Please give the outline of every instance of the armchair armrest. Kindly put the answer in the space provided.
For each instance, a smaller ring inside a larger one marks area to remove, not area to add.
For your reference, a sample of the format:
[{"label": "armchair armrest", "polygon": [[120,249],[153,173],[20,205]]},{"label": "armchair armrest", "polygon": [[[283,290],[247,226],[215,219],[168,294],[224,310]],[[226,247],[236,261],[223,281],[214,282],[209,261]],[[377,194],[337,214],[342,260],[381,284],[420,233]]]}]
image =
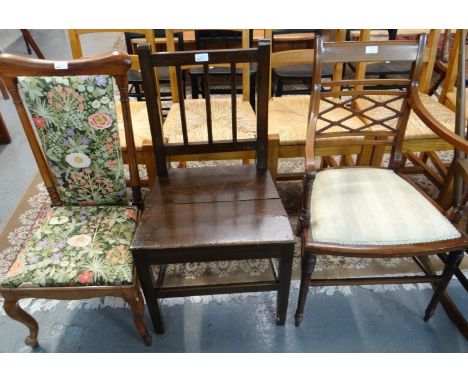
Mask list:
[{"label": "armchair armrest", "polygon": [[413,87],[411,90],[411,96],[409,99],[409,104],[411,108],[422,121],[437,135],[452,145],[456,148],[464,152],[464,153],[468,153],[468,141],[462,137],[449,130],[431,115],[429,111],[425,107],[420,98],[417,89]]},{"label": "armchair armrest", "polygon": [[320,88],[314,90],[314,96],[311,101],[317,104],[315,105],[311,105],[310,110],[309,120],[307,130],[305,149],[305,172],[306,178],[312,179],[315,178],[316,171],[315,158],[315,134],[318,115],[315,111],[319,111],[320,95]]}]

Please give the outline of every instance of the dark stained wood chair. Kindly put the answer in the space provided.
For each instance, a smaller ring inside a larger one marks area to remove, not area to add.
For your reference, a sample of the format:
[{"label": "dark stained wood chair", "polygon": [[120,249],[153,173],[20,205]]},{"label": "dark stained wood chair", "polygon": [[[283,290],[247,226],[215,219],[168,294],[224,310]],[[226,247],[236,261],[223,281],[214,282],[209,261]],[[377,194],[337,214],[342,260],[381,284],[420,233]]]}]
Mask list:
[{"label": "dark stained wood chair", "polygon": [[[143,205],[136,159],[128,96],[127,72],[132,64],[127,54],[120,52],[65,62],[32,59],[8,54],[0,54],[0,73],[11,95],[51,200],[52,206],[45,219],[22,249],[0,284],[0,294],[4,299],[4,308],[7,315],[27,326],[30,332],[24,343],[33,347],[38,347],[38,322],[20,307],[18,301],[25,298],[36,298],[70,300],[112,296],[123,298],[131,308],[136,328],[146,345],[151,345],[151,338],[143,323],[144,303],[129,247]],[[129,204],[120,145],[114,98],[114,80],[118,87],[123,114],[133,203]],[[27,109],[32,117],[32,122],[28,116]],[[25,103],[20,95],[20,87]]]},{"label": "dark stained wood chair", "polygon": [[[303,319],[304,309],[309,285],[346,285],[431,282],[435,287],[435,292],[425,312],[424,320],[429,320],[440,300],[445,307],[450,304],[445,290],[462,258],[468,241],[464,234],[451,223],[436,204],[399,175],[403,162],[402,149],[404,133],[410,112],[414,111],[436,134],[464,152],[468,152],[468,142],[447,129],[428,113],[419,97],[418,82],[423,62],[423,51],[427,35],[422,35],[418,43],[397,41],[367,42],[324,43],[319,37],[316,42],[312,110],[307,135],[305,163],[306,169],[301,213],[296,233],[302,237],[302,271],[298,305],[295,317],[297,327]],[[380,258],[399,257],[412,257],[427,276],[420,276],[344,279],[311,279],[317,257],[323,255]],[[349,168],[338,167],[317,171],[315,165],[315,146],[318,141],[333,138],[346,145],[350,137],[362,137],[362,144],[391,146],[392,150],[388,168],[359,167]],[[322,65],[327,63],[348,62],[369,62],[382,61],[412,61],[410,77],[393,79],[372,79],[332,81],[329,86],[338,85],[352,89],[320,93]],[[352,102],[370,95],[380,94],[401,100],[399,109],[393,109],[391,117],[385,113],[383,118],[367,117],[365,113],[379,109],[389,110],[387,104],[374,103],[366,109],[355,110]],[[319,111],[320,100],[330,102],[330,106],[345,109],[349,115],[339,121],[330,121],[327,117],[327,111]],[[441,275],[435,275],[427,255],[448,253],[447,262]],[[356,130],[346,122],[355,115],[366,118],[367,123]],[[397,90],[370,90],[365,87],[374,85],[399,85]]]},{"label": "dark stained wood chair", "polygon": [[[176,143],[165,143],[161,113],[154,107],[157,95],[152,91],[146,93],[149,119],[154,143],[158,177],[146,199],[146,208],[131,247],[156,333],[164,333],[164,328],[158,304],[158,298],[238,292],[278,290],[277,323],[281,325],[285,323],[292,266],[294,244],[292,231],[286,214],[267,168],[267,147],[269,44],[261,42],[259,48],[234,50],[199,51],[151,54],[148,46],[139,46],[138,50],[145,89],[153,89],[153,67],[168,66],[175,67],[179,92],[181,141]],[[279,258],[279,270],[273,281],[251,282],[183,287],[163,287],[164,269],[167,264],[192,262],[223,261]],[[241,135],[245,121],[238,118],[235,86],[236,64],[258,63],[258,91],[256,113],[256,131],[249,137]],[[183,65],[202,65],[205,78],[206,97],[204,101],[206,109],[204,131],[193,131],[194,123],[187,118],[181,83]],[[215,131],[211,108],[209,65],[228,64],[231,72],[231,120],[226,132]],[[256,165],[240,165],[190,168],[168,168],[168,161],[179,161],[181,156],[185,159],[191,155],[197,158],[203,156],[207,160],[225,152],[255,152]],[[155,282],[150,269],[152,264],[158,264],[162,270]]]}]

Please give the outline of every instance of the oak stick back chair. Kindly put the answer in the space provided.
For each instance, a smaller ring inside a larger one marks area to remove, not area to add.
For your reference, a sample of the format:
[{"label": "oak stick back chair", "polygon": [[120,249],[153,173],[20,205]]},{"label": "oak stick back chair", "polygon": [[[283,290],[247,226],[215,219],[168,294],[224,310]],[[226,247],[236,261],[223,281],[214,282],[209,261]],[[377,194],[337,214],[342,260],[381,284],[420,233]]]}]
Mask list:
[{"label": "oak stick back chair", "polygon": [[[156,332],[163,333],[164,327],[158,305],[158,298],[211,294],[274,290],[278,292],[277,323],[281,325],[285,322],[292,264],[294,241],[288,218],[267,168],[269,43],[259,41],[259,48],[247,49],[216,50],[150,54],[148,46],[138,46],[144,84],[151,89],[153,78],[151,74],[154,66],[169,66],[174,67],[178,84],[179,105],[178,116],[181,122],[167,130],[167,123],[163,126],[160,110],[151,106],[157,96],[155,92],[147,92],[148,111],[154,143],[158,177],[147,199],[146,207],[131,247]],[[167,287],[163,285],[165,267],[169,264],[197,262],[265,259],[279,258],[278,273],[273,280],[226,284]],[[236,95],[236,66],[257,62],[257,102],[253,135],[251,130],[245,131],[245,122],[239,112],[240,103]],[[182,94],[182,67],[196,64],[201,65],[204,71],[206,96],[203,101],[204,115],[195,119]],[[215,106],[209,91],[210,79],[209,66],[219,64],[229,65],[231,80],[231,96],[226,107],[226,117],[222,120],[217,119],[213,110]],[[256,161],[255,165],[210,166],[190,168],[168,168],[169,161],[191,158],[199,160],[228,153],[245,155],[246,151],[252,153]],[[156,282],[149,270],[154,263],[161,268]],[[173,133],[179,138],[165,141],[165,137]]]},{"label": "oak stick back chair", "polygon": [[[33,59],[7,54],[0,55],[0,73],[12,98],[51,200],[51,207],[45,220],[21,250],[1,283],[0,292],[4,299],[4,309],[8,316],[26,325],[30,332],[24,343],[33,347],[38,346],[38,323],[18,305],[18,300],[25,298],[37,298],[70,300],[109,296],[121,297],[128,303],[133,313],[136,329],[147,345],[151,344],[151,338],[143,323],[144,305],[129,248],[143,205],[136,159],[128,95],[127,72],[131,65],[128,55],[120,52],[71,61],[55,61]],[[129,203],[115,110],[114,80],[119,90],[127,146],[132,204]]]},{"label": "oak stick back chair", "polygon": [[[142,164],[146,166],[148,180],[142,180],[142,185],[147,186],[153,183],[155,167],[152,153],[153,149],[147,116],[145,102],[130,102],[131,114],[133,118],[134,132],[137,160],[138,164]],[[155,35],[154,30],[150,29],[69,29],[68,34],[73,58],[78,59],[86,56],[86,38],[97,38],[110,33],[132,34],[143,35],[145,42],[149,44],[153,53],[156,49],[155,42]],[[129,83],[134,90],[129,92],[129,97],[135,97],[140,101],[144,99],[144,90],[142,89],[140,67],[137,54],[128,51],[131,62],[131,66],[128,73]],[[121,106],[120,102],[116,102],[116,107],[118,120],[121,133],[121,145],[123,150],[124,160],[127,163],[127,153],[125,135],[123,132],[123,123]],[[159,92],[160,76],[156,69],[154,74],[158,80],[155,83]]]},{"label": "oak stick back chair", "polygon": [[[171,87],[173,103],[163,123],[164,140],[171,144],[183,141],[180,113],[181,109],[185,107],[186,122],[192,125],[194,134],[206,132],[207,125],[205,101],[209,96],[210,111],[214,122],[212,129],[214,136],[231,136],[231,129],[230,125],[232,118],[231,102],[233,95],[227,96],[211,97],[210,91],[212,84],[211,78],[212,74],[209,67],[207,73],[203,72],[203,79],[205,92],[204,99],[185,99],[183,72],[191,68],[204,68],[199,63],[180,66],[181,75],[180,79],[174,66],[168,68],[171,76]],[[230,86],[235,86],[238,72],[242,71],[243,90],[242,99],[236,99],[236,115],[240,124],[239,134],[243,136],[254,136],[256,129],[256,117],[255,112],[249,101],[250,82],[248,73],[249,63],[241,63],[236,65],[236,78],[230,80]],[[256,156],[252,151],[248,152],[242,152],[217,153],[217,159],[242,159],[246,164]],[[176,52],[174,36],[182,34],[188,30],[166,30],[166,36],[168,52]],[[248,45],[249,30],[242,30],[243,46]],[[230,71],[230,67],[223,63],[217,64],[213,63],[210,67],[221,67]],[[194,153],[188,156],[194,160],[201,160],[204,156],[197,157]],[[186,159],[181,158],[180,166],[185,166]]]},{"label": "oak stick back chair", "polygon": [[[236,66],[257,61],[257,53],[256,49],[198,51],[169,53],[160,55],[151,55],[148,46],[140,46],[139,52],[143,81],[151,86],[154,79],[150,78],[148,69],[152,66],[170,66],[176,75],[175,82],[179,106],[177,110],[177,119],[181,121],[167,129],[168,116],[163,127],[160,109],[149,106],[158,97],[154,92],[150,92],[147,100],[149,120],[152,129],[157,171],[158,176],[167,176],[167,162],[171,157],[196,155],[200,153],[208,154],[255,151],[258,169],[266,170],[267,164],[267,118],[268,106],[262,93],[258,99],[257,109],[253,116],[255,131],[250,131],[250,126],[252,122],[243,120],[239,109],[243,102],[238,102],[235,90],[235,84]],[[203,121],[190,120],[189,100],[183,98],[182,71],[185,66],[203,66],[206,95],[204,100],[198,100],[197,104],[204,105],[199,109],[203,114]],[[214,107],[219,100],[211,98],[209,91],[209,65],[224,64],[230,64],[231,74],[231,96],[223,101],[225,108],[225,114],[220,124],[216,125],[219,120]],[[265,44],[261,49],[258,59],[264,60],[263,52],[270,46]],[[258,92],[264,92],[263,87],[259,85]],[[236,52],[234,57],[230,56],[231,52]],[[174,138],[165,139],[168,134]]]},{"label": "oak stick back chair", "polygon": [[[302,236],[302,268],[299,300],[295,318],[297,326],[301,323],[309,285],[341,285],[430,282],[436,285],[433,297],[426,311],[425,321],[432,316],[439,301],[447,304],[447,298],[444,292],[456,268],[461,261],[468,242],[464,234],[450,223],[438,206],[398,174],[403,164],[402,147],[405,130],[409,115],[412,110],[438,135],[464,151],[468,152],[468,142],[450,131],[435,120],[424,107],[419,97],[418,87],[426,35],[422,35],[417,43],[400,41],[325,43],[319,37],[316,41],[312,109],[307,136],[305,162],[306,171],[301,212],[296,233]],[[412,257],[427,275],[425,276],[318,280],[310,278],[315,267],[316,257],[322,255],[364,257]],[[377,144],[391,147],[391,156],[388,169],[368,167],[343,168],[339,167],[316,171],[315,162],[315,148],[318,141],[325,139],[335,139],[340,144],[347,144],[349,138],[361,136],[362,144]],[[340,91],[320,92],[322,86],[321,69],[324,63],[387,61],[412,61],[410,76],[405,79],[372,79],[331,81],[328,86],[340,85]],[[369,95],[386,95],[395,100],[401,99],[399,109],[375,101],[365,109],[356,110],[352,104],[359,99],[369,99]],[[448,260],[440,277],[432,271],[427,255],[448,253]],[[319,104],[324,101],[335,107],[346,109],[349,115],[338,122],[327,118],[327,110],[320,110]],[[366,121],[365,125],[355,129],[346,121],[356,114]],[[377,108],[391,109],[392,115],[384,115],[380,119],[366,114]],[[387,85],[398,85],[398,89],[386,90]],[[385,88],[368,89],[375,85],[380,85]]]}]

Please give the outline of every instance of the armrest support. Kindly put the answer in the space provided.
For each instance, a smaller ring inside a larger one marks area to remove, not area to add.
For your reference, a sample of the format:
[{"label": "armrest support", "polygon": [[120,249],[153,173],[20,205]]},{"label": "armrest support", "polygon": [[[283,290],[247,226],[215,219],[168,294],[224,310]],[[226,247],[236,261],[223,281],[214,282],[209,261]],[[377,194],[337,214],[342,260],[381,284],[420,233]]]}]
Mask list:
[{"label": "armrest support", "polygon": [[449,130],[444,126],[437,120],[430,113],[425,107],[420,98],[417,89],[413,87],[411,90],[411,96],[409,99],[409,104],[411,108],[422,121],[437,135],[452,145],[456,148],[464,152],[464,153],[468,153],[468,141],[462,137]]},{"label": "armrest support", "polygon": [[309,120],[307,130],[305,149],[305,173],[306,179],[314,179],[316,174],[315,155],[315,134],[318,115],[317,113],[319,109],[320,97],[320,88],[313,90],[314,95],[311,101],[315,105],[311,105],[310,109]]}]

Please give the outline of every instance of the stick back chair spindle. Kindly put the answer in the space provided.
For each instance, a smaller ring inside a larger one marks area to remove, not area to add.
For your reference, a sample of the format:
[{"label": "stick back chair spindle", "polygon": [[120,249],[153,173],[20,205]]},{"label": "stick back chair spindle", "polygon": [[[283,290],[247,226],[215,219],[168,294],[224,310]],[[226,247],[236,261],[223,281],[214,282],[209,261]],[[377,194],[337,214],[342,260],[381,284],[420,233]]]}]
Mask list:
[{"label": "stick back chair spindle", "polygon": [[[163,125],[160,111],[152,106],[157,94],[151,91],[147,93],[148,111],[154,143],[158,178],[146,200],[146,208],[132,244],[132,251],[142,282],[143,289],[156,332],[163,333],[164,327],[158,305],[158,298],[210,294],[278,290],[277,323],[281,325],[285,322],[294,244],[292,231],[286,214],[267,168],[268,162],[267,150],[269,45],[259,41],[259,47],[252,49],[197,51],[151,54],[147,46],[138,46],[144,84],[151,89],[153,79],[151,72],[154,66],[171,66],[177,75],[179,98],[179,141],[166,142],[165,137],[168,132]],[[189,287],[163,287],[164,270],[167,265],[177,263],[261,259],[280,258],[279,272],[274,281],[208,285]],[[235,86],[236,66],[257,62],[257,100],[254,134],[249,136],[243,132],[245,122],[238,113],[239,106]],[[195,122],[189,118],[190,111],[182,95],[181,78],[182,66],[201,64],[205,73],[205,96],[203,121]],[[217,127],[221,121],[214,119],[213,104],[209,91],[210,79],[208,67],[217,64],[229,65],[232,77],[229,116],[221,122],[226,130],[221,133]],[[256,165],[215,166],[188,168],[168,168],[168,161],[175,161],[192,156],[198,160],[222,154],[253,152],[256,160]],[[156,283],[149,269],[152,264],[158,264],[161,269]]]},{"label": "stick back chair spindle", "polygon": [[[0,285],[0,295],[5,299],[4,308],[8,316],[26,325],[30,332],[24,343],[33,347],[38,346],[38,323],[18,305],[18,300],[25,298],[38,298],[68,300],[112,296],[123,298],[130,306],[138,333],[147,345],[151,345],[151,338],[143,323],[144,305],[129,248],[142,206],[142,199],[129,106],[127,72],[130,67],[130,58],[124,53],[115,53],[65,62],[32,59],[6,54],[0,55],[0,72],[11,95],[50,198],[52,206],[45,220],[21,250]],[[129,169],[133,206],[129,205],[115,109],[113,80],[117,84],[122,105],[123,120],[127,143]],[[25,101],[20,97],[20,88]]]},{"label": "stick back chair spindle", "polygon": [[[298,305],[295,318],[297,327],[302,322],[309,285],[382,284],[400,282],[432,282],[436,289],[423,318],[427,320],[432,316],[440,300],[445,307],[451,303],[444,292],[462,257],[468,241],[463,233],[451,224],[436,204],[423,195],[402,177],[398,175],[403,163],[402,149],[404,133],[410,112],[414,111],[436,134],[464,152],[468,152],[468,142],[443,126],[428,113],[419,98],[418,81],[422,67],[422,57],[426,36],[422,34],[418,43],[393,41],[367,42],[324,43],[319,37],[316,42],[312,110],[307,136],[305,162],[306,171],[301,212],[296,233],[302,236],[302,271]],[[319,255],[362,257],[412,257],[427,276],[351,279],[310,279]],[[388,169],[367,167],[346,168],[342,167],[319,170],[315,168],[315,147],[317,141],[327,138],[341,139],[344,145],[348,138],[359,135],[363,137],[362,144],[371,144],[377,134],[380,139],[378,144],[391,146],[391,156]],[[351,62],[367,63],[377,60],[404,60],[412,62],[410,77],[405,78],[385,79],[342,80],[337,84],[353,90],[321,92],[321,68],[324,63]],[[389,105],[376,103],[364,110],[353,108],[353,101],[378,94],[401,99],[401,109],[392,109],[392,117],[384,114],[382,118],[370,117],[365,113],[378,108],[387,109]],[[319,103],[328,98],[335,107],[346,108],[350,115],[340,121],[330,121],[326,116],[326,111],[319,110]],[[436,275],[432,270],[428,255],[448,253],[448,259],[441,276]],[[365,126],[356,129],[345,122],[354,115],[364,116],[367,122]],[[368,89],[373,85],[397,85],[399,89]],[[334,97],[347,97],[341,102],[333,101]]]}]

